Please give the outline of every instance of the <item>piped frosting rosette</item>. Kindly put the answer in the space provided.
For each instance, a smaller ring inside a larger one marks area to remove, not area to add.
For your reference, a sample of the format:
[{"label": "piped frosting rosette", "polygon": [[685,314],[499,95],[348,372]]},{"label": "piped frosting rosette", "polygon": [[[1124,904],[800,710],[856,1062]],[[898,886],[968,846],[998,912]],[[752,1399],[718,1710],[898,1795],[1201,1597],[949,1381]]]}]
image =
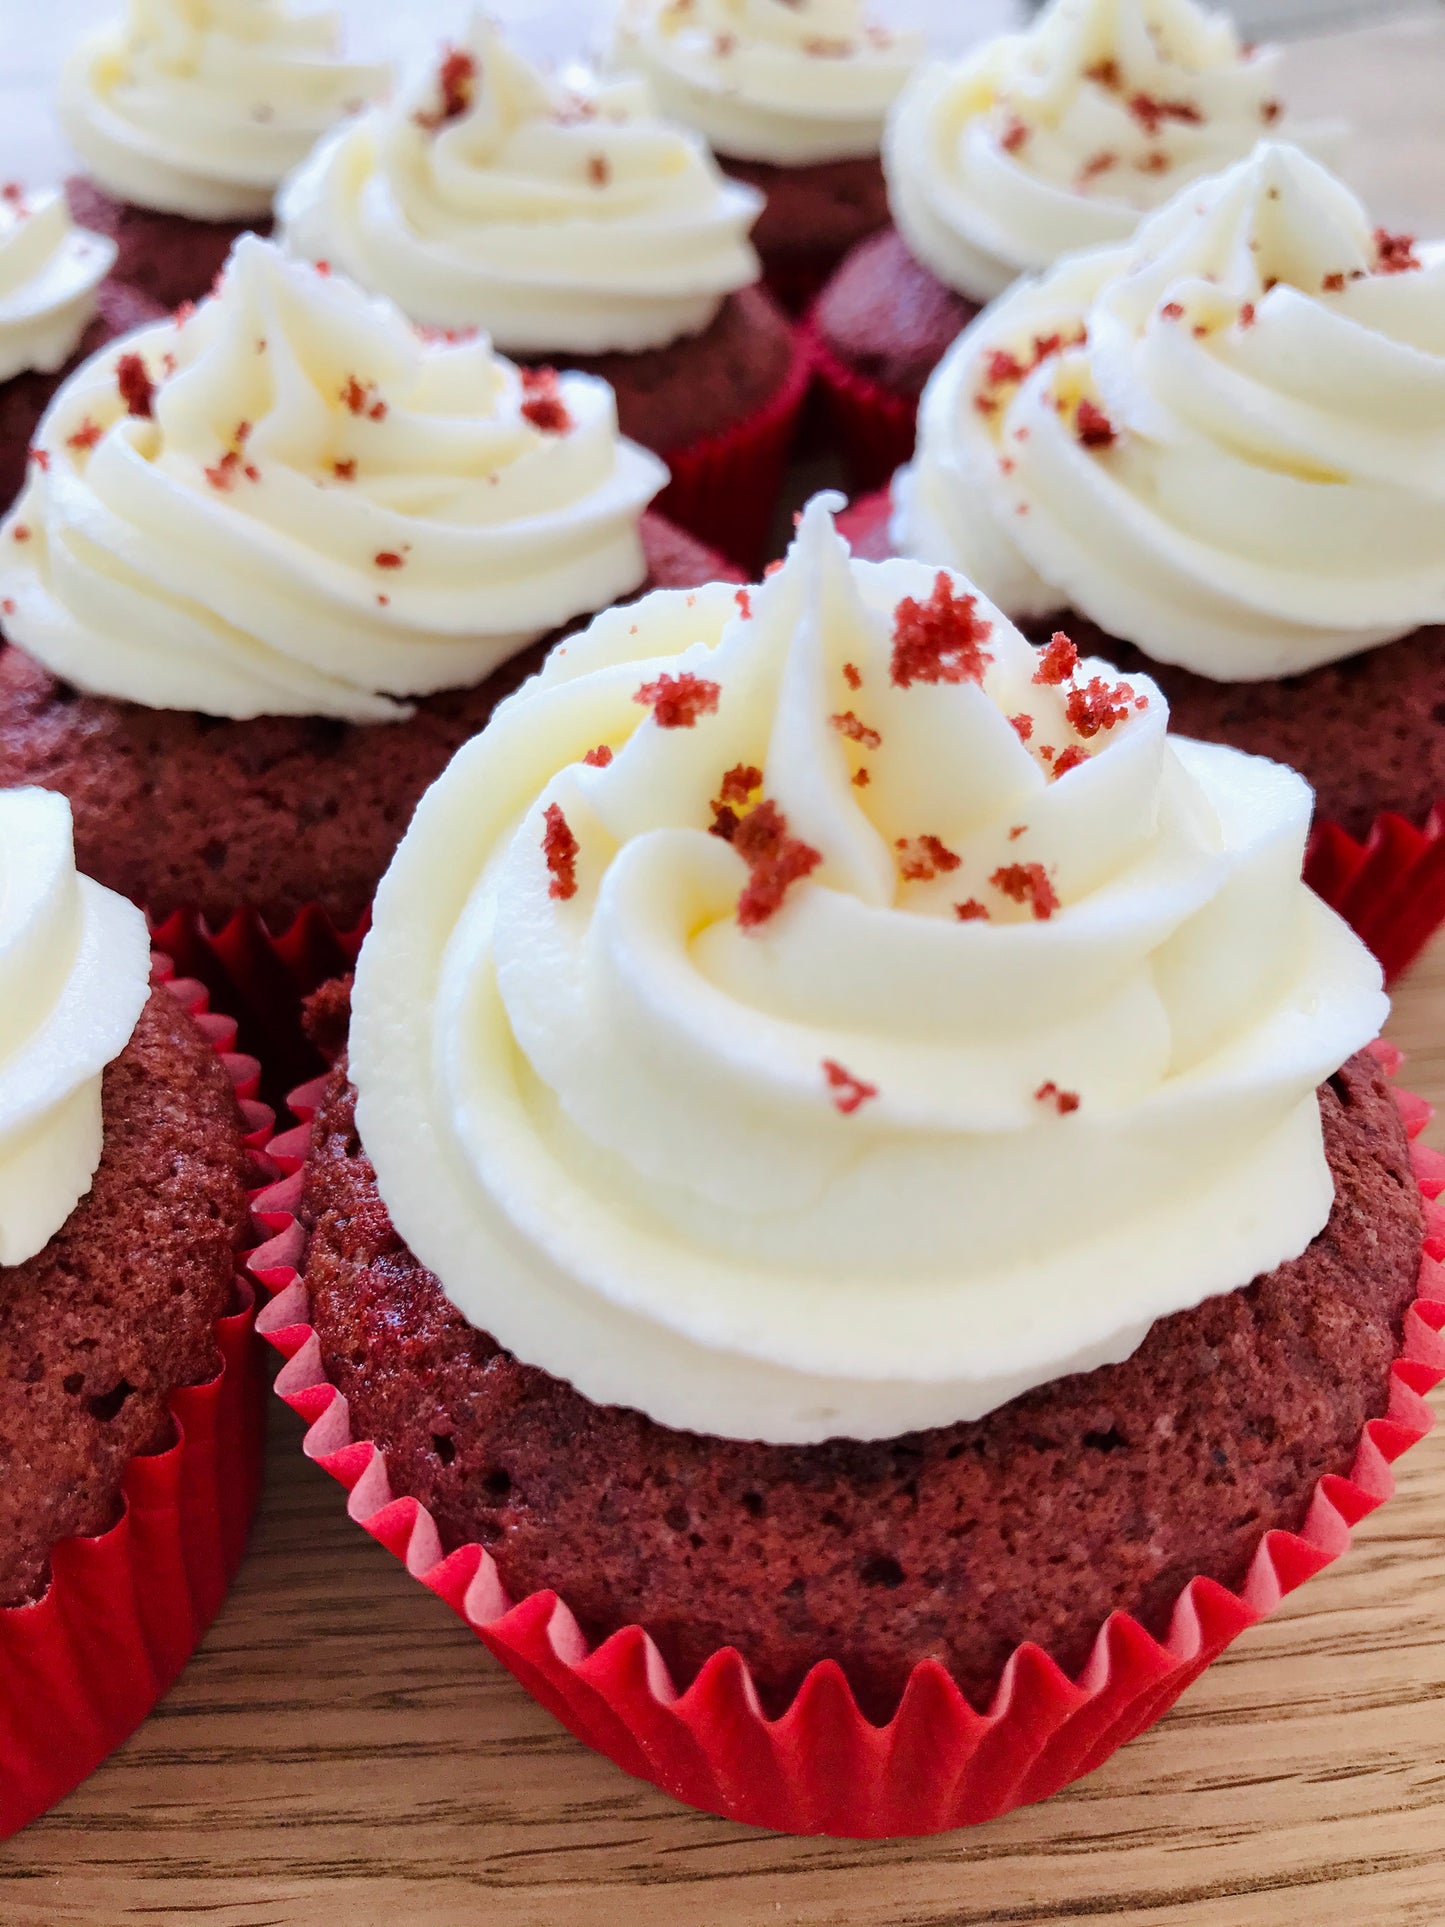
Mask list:
[{"label": "piped frosting rosette", "polygon": [[115,243],[72,224],[63,196],[53,190],[28,196],[16,183],[0,188],[0,382],[30,370],[48,373],[60,368],[75,351],[95,311],[95,291],[115,262]]},{"label": "piped frosting rosette", "polygon": [[76,872],[69,805],[64,797],[44,789],[0,790],[0,1266],[17,1266],[43,1248],[88,1190],[102,1151],[102,1073],[128,1042],[149,993],[150,945],[144,916],[134,905]]},{"label": "piped frosting rosette", "polygon": [[979,303],[1000,295],[1020,273],[1045,269],[1067,252],[1127,240],[1145,213],[1164,204],[1189,180],[1213,173],[1251,151],[1264,128],[1280,122],[1278,51],[1244,46],[1232,21],[1186,0],[1053,0],[1027,32],[992,39],[960,61],[928,63],[908,84],[891,117],[883,149],[892,211],[910,250],[948,284]]},{"label": "piped frosting rosette", "polygon": [[878,152],[886,113],[923,50],[918,35],[893,31],[871,16],[863,0],[726,0],[621,0],[613,45],[615,63],[645,74],[665,115],[699,129],[716,152],[738,159],[790,166],[864,157]]},{"label": "piped frosting rosette", "polygon": [[350,1044],[360,1130],[396,1227],[471,1322],[597,1401],[632,1406],[673,1427],[782,1441],[881,1436],[978,1416],[1035,1384],[1127,1356],[1152,1322],[1297,1255],[1326,1221],[1332,1196],[1314,1090],[1382,1023],[1378,966],[1299,880],[1311,795],[1291,771],[1226,749],[1171,739],[1160,692],[1056,643],[1040,654],[961,578],[907,561],[852,562],[822,497],[809,507],[787,561],[761,588],[654,594],[565,642],[427,793],[378,896],[356,983]]},{"label": "piped frosting rosette", "polygon": [[382,94],[391,78],[387,66],[343,60],[339,14],[333,11],[292,12],[285,0],[127,0],[120,19],[77,43],[62,72],[57,108],[67,136],[96,182],[109,193],[133,204],[203,220],[246,219],[268,214],[277,185],[336,120]]},{"label": "piped frosting rosette", "polygon": [[1354,194],[1299,149],[1270,141],[1226,173],[1188,189],[1142,227],[1131,246],[1079,254],[995,304],[964,332],[931,379],[921,407],[918,455],[894,482],[893,541],[900,552],[960,568],[1015,617],[1072,607],[1155,658],[1226,681],[1290,676],[1445,620],[1445,255],[1374,227]]},{"label": "piped frosting rosette", "polygon": [[520,370],[495,355],[486,339],[423,338],[394,308],[249,236],[239,241],[216,296],[187,316],[137,333],[92,359],[61,388],[39,431],[44,456],[0,533],[0,590],[9,638],[80,689],[142,704],[238,718],[277,712],[376,722],[408,713],[395,698],[474,684],[533,639],[636,588],[646,575],[638,523],[667,472],[653,456],[618,437],[612,389],[591,376]]},{"label": "piped frosting rosette", "polygon": [[643,83],[569,73],[566,84],[544,78],[479,14],[462,44],[450,47],[394,101],[334,131],[287,184],[277,205],[291,251],[330,262],[430,326],[484,326],[500,348],[521,353],[631,351],[660,346],[706,328],[727,295],[756,281],[761,269],[746,236],[763,203],[756,190],[723,178],[699,134],[656,118]]}]

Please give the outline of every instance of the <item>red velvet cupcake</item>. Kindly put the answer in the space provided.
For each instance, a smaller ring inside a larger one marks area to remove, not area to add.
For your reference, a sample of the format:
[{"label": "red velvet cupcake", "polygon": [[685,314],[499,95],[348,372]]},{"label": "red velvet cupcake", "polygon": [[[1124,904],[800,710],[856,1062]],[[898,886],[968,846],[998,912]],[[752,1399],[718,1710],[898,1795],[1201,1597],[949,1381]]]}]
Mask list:
[{"label": "red velvet cupcake", "polygon": [[1146,213],[1163,205],[1190,180],[1213,172],[1248,153],[1264,127],[1280,123],[1278,51],[1243,45],[1231,20],[1187,0],[1145,5],[1140,0],[1052,0],[1027,32],[996,37],[958,61],[930,63],[914,76],[890,118],[883,149],[894,228],[856,249],[822,293],[811,315],[810,332],[818,372],[858,488],[878,486],[911,454],[918,402],[927,378],[969,320],[1020,275],[1048,269],[1065,252],[1125,241]]},{"label": "red velvet cupcake", "polygon": [[977,1817],[980,1775],[998,1812],[1049,1770],[1062,1707],[1088,1725],[1099,1758],[1185,1684],[1180,1628],[1203,1596],[1249,1593],[1256,1569],[1315,1516],[1318,1481],[1349,1472],[1415,1332],[1425,1217],[1402,1116],[1368,1044],[1387,1009],[1374,959],[1298,879],[1310,805],[1302,780],[1270,763],[1171,738],[1158,688],[1058,649],[1043,659],[959,578],[911,563],[853,564],[820,502],[810,506],[787,562],[767,583],[605,613],[496,714],[425,798],[382,886],[354,982],[347,1061],[303,1100],[316,1114],[305,1171],[271,1202],[300,1218],[256,1264],[285,1293],[266,1325],[296,1360],[282,1387],[320,1421],[312,1450],[345,1452],[355,1506],[577,1730],[672,1791],[762,1823],[909,1832]]},{"label": "red velvet cupcake", "polygon": [[612,53],[617,64],[645,75],[664,113],[700,131],[731,175],[761,191],[767,202],[754,235],[772,289],[790,310],[801,311],[853,245],[888,222],[888,209],[879,149],[886,113],[922,52],[922,40],[870,21],[864,0],[835,0],[827,7],[740,8],[728,0],[699,0],[683,9],[666,0],[623,0]]},{"label": "red velvet cupcake", "polygon": [[575,367],[604,377],[615,389],[621,432],[662,456],[672,475],[659,508],[710,544],[751,564],[760,561],[809,372],[790,323],[758,283],[761,267],[747,237],[762,197],[723,178],[698,135],[658,119],[636,81],[599,82],[574,70],[565,85],[542,76],[480,15],[464,40],[390,103],[335,131],[287,184],[277,202],[283,237],[291,252],[330,264],[398,304],[417,325],[447,331],[483,329],[498,349],[535,368]]},{"label": "red velvet cupcake", "polygon": [[260,1479],[260,1445],[248,1286],[236,1278],[255,1163],[248,1147],[270,1122],[254,1105],[243,1120],[238,1093],[254,1086],[254,1066],[218,1054],[234,1027],[190,1015],[184,986],[153,987],[146,923],[134,906],[75,873],[66,801],[39,789],[0,792],[0,948],[4,969],[8,1051],[0,1061],[0,1349],[10,1365],[0,1380],[0,1671],[0,1833],[9,1833],[62,1796],[130,1732],[174,1679],[218,1606],[241,1554]]},{"label": "red velvet cupcake", "polygon": [[127,2],[123,18],[79,41],[63,69],[57,110],[65,133],[88,171],[67,186],[75,219],[117,243],[117,275],[166,309],[207,292],[236,239],[247,228],[269,231],[272,199],[279,182],[332,123],[383,93],[390,78],[388,67],[342,60],[335,15],[291,13],[288,0],[261,0],[241,12],[206,1],[152,0],[143,9]]}]

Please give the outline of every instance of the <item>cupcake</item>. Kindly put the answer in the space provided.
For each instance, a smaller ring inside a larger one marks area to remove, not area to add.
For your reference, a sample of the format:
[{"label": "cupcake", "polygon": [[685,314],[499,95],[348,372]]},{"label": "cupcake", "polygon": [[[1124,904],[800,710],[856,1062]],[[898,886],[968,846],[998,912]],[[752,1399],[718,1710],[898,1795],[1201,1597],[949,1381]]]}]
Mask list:
[{"label": "cupcake", "polygon": [[901,553],[961,568],[1040,641],[1058,624],[1129,671],[1146,664],[1167,694],[1179,730],[1293,764],[1315,788],[1320,816],[1355,838],[1368,837],[1383,811],[1422,825],[1445,793],[1445,508],[1434,482],[1445,446],[1445,260],[1375,226],[1351,191],[1296,148],[1268,142],[1231,171],[1188,190],[1142,228],[1132,245],[1080,254],[989,308],[950,351],[925,392],[917,459],[897,477],[886,538],[881,507],[860,518]]},{"label": "cupcake", "polygon": [[720,174],[700,136],[655,118],[642,82],[602,82],[570,69],[566,85],[543,78],[479,15],[467,36],[389,103],[336,130],[289,181],[277,201],[282,237],[292,253],[331,265],[398,303],[415,323],[441,330],[485,329],[496,348],[531,366],[583,368],[613,385],[622,433],[663,455],[673,478],[659,506],[713,545],[755,562],[763,549],[808,371],[789,322],[758,283],[761,269],[747,236],[763,197]]},{"label": "cupcake", "polygon": [[753,236],[775,293],[792,309],[801,309],[855,244],[887,223],[888,209],[879,149],[886,113],[923,50],[920,38],[870,22],[862,0],[621,0],[613,43],[615,63],[646,75],[665,115],[699,129],[730,175],[761,190],[767,202]]},{"label": "cupcake", "polygon": [[1423,1210],[1401,1115],[1369,1045],[1387,1011],[1375,960],[1298,878],[1311,805],[1303,780],[1274,763],[1171,737],[1160,690],[1058,642],[1045,659],[959,576],[909,562],[851,562],[820,497],[783,567],[759,588],[656,595],[598,619],[496,714],[423,800],[379,893],[351,999],[348,1056],[316,1091],[307,1165],[283,1194],[301,1222],[255,1264],[284,1293],[263,1322],[296,1357],[280,1387],[318,1421],[308,1449],[346,1464],[354,1508],[579,1730],[670,1790],[763,1823],[877,1833],[957,1824],[970,1773],[998,1810],[1037,1793],[1044,1716],[1075,1719],[1073,1777],[1180,1691],[1189,1614],[1217,1629],[1224,1599],[1318,1514],[1317,1481],[1351,1471],[1364,1428],[1387,1411],[1421,1273]]},{"label": "cupcake", "polygon": [[889,119],[883,155],[893,223],[855,248],[820,296],[810,320],[815,357],[859,486],[880,484],[911,453],[918,400],[927,378],[969,320],[1020,276],[1048,269],[1065,252],[1126,242],[1143,216],[1172,199],[1183,185],[1240,159],[1281,116],[1278,52],[1242,45],[1232,21],[1186,0],[1052,0],[1027,32],[997,37],[959,61],[929,63],[914,76]]},{"label": "cupcake", "polygon": [[274,190],[332,123],[386,91],[389,68],[341,58],[339,16],[331,12],[293,13],[285,0],[126,0],[120,19],[79,41],[63,68],[58,101],[59,121],[87,171],[67,184],[71,206],[79,222],[113,239],[118,249],[117,276],[165,307],[202,296],[222,267],[237,235],[246,228],[268,229]]},{"label": "cupcake", "polygon": [[279,935],[309,906],[339,933],[357,925],[421,792],[565,627],[652,582],[691,583],[727,569],[705,549],[644,510],[666,478],[657,458],[618,437],[611,390],[590,375],[534,375],[497,358],[484,340],[423,339],[391,306],[243,236],[215,298],[94,358],[64,384],[39,431],[45,457],[0,532],[0,786],[39,783],[70,795],[82,867],[159,917],[183,909],[218,931],[242,907]]},{"label": "cupcake", "polygon": [[52,190],[29,194],[18,182],[0,186],[0,511],[7,507],[22,487],[34,431],[62,378],[113,337],[159,316],[160,310],[138,293],[108,278],[116,257],[113,242],[73,225],[62,197]]},{"label": "cupcake", "polygon": [[75,871],[67,801],[46,790],[0,792],[0,966],[5,1022],[0,1054],[0,1457],[6,1468],[0,1500],[0,1658],[6,1743],[0,1767],[0,1833],[10,1833],[63,1795],[127,1735],[168,1687],[214,1612],[239,1559],[259,1481],[258,1377],[249,1351],[250,1291],[237,1277],[252,1166],[233,1078],[214,1045],[167,987],[152,988],[149,937],[139,910]]}]

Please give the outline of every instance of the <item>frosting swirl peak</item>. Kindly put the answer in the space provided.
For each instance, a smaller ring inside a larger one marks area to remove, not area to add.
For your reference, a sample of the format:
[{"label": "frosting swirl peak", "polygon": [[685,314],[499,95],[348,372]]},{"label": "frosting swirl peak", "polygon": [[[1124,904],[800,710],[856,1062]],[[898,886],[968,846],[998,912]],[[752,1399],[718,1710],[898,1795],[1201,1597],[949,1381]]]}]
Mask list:
[{"label": "frosting swirl peak", "polygon": [[0,791],[0,1266],[19,1265],[44,1247],[89,1188],[102,1148],[101,1084],[104,1068],[125,1048],[149,993],[150,948],[144,915],[133,904],[75,872],[69,802],[56,792],[27,788]]},{"label": "frosting swirl peak", "polygon": [[29,370],[49,373],[61,367],[73,354],[94,313],[96,289],[114,264],[116,249],[114,242],[73,225],[64,198],[55,190],[27,197],[18,186],[8,185],[0,191],[0,382]]},{"label": "frosting swirl peak", "polygon": [[959,578],[908,562],[852,563],[820,499],[810,507],[786,565],[760,588],[655,594],[567,640],[426,796],[379,894],[355,989],[351,1053],[360,1129],[396,1226],[473,1323],[598,1401],[636,1406],[674,1427],[783,1441],[880,1436],[979,1415],[1032,1385],[1128,1355],[1153,1321],[1299,1253],[1327,1218],[1331,1193],[1314,1090],[1382,1021],[1379,967],[1299,880],[1311,797],[1293,772],[1231,751],[1168,739],[1162,696],[1057,642],[1042,655]]},{"label": "frosting swirl peak", "polygon": [[922,403],[918,455],[895,482],[894,540],[901,552],[962,568],[1015,616],[1071,606],[1152,656],[1225,681],[1288,677],[1445,619],[1445,255],[1373,228],[1355,195],[1296,147],[1266,142],[1236,167],[1185,192],[1141,228],[1132,246],[1078,255],[1005,297],[964,332],[933,376]]},{"label": "frosting swirl peak", "polygon": [[528,353],[633,351],[662,345],[707,327],[725,296],[756,281],[761,268],[746,236],[763,203],[756,190],[723,178],[698,134],[656,118],[643,84],[569,72],[566,85],[546,80],[479,15],[466,38],[389,104],[337,129],[287,183],[277,205],[291,251],[328,260],[430,326],[483,326],[504,350]]},{"label": "frosting swirl peak", "polygon": [[617,436],[613,391],[591,376],[522,371],[494,355],[486,338],[424,338],[391,307],[246,235],[236,246],[217,295],[189,315],[133,335],[93,358],[63,385],[39,430],[48,455],[0,531],[0,582],[10,639],[79,688],[143,704],[239,718],[268,713],[385,721],[408,713],[394,698],[473,684],[536,637],[637,587],[645,573],[638,522],[667,473],[654,457]]}]

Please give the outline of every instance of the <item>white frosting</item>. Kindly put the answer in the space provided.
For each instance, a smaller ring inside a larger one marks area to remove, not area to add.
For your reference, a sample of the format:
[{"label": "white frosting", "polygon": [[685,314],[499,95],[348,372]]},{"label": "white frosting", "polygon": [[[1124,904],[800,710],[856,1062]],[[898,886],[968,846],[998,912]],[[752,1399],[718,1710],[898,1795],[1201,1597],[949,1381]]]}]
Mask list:
[{"label": "white frosting", "polygon": [[43,1249],[88,1190],[102,1151],[102,1072],[124,1048],[147,999],[150,963],[149,935],[140,909],[75,871],[69,802],[57,792],[25,788],[0,791],[0,1266],[16,1266]]},{"label": "white frosting", "polygon": [[112,241],[72,224],[63,196],[52,190],[29,197],[9,186],[0,196],[0,383],[26,371],[54,372],[71,357],[95,312],[95,291],[114,263],[117,249]]},{"label": "white frosting", "polygon": [[[0,591],[10,638],[76,687],[141,704],[239,718],[270,712],[382,721],[408,713],[392,698],[474,684],[533,639],[636,588],[645,577],[639,517],[667,476],[655,457],[618,437],[613,391],[596,378],[566,373],[547,388],[494,355],[486,339],[424,339],[391,307],[246,235],[236,246],[219,293],[187,319],[143,330],[93,358],[62,386],[38,432],[48,454],[0,530]],[[122,355],[139,356],[157,383],[150,417],[128,413],[117,376]]]},{"label": "white frosting", "polygon": [[894,219],[914,255],[948,284],[980,304],[1000,295],[1019,274],[1047,268],[1067,251],[1125,241],[1145,213],[1167,202],[1183,184],[1245,156],[1279,114],[1277,50],[1246,51],[1232,22],[1187,0],[1053,0],[1027,32],[995,38],[957,62],[930,63],[913,78],[890,117],[883,155]]},{"label": "white frosting", "polygon": [[639,81],[600,84],[578,73],[571,88],[547,81],[478,16],[468,37],[391,103],[335,130],[283,189],[277,209],[291,251],[330,263],[394,300],[416,321],[439,327],[481,326],[506,351],[526,353],[633,351],[661,346],[707,327],[727,295],[758,280],[760,264],[746,237],[763,204],[760,193],[723,177],[698,134],[656,119]]},{"label": "white frosting", "polygon": [[[1300,883],[1311,793],[1292,771],[1230,750],[1167,738],[1165,702],[1148,681],[1118,690],[1107,664],[1083,663],[1071,684],[1036,683],[1041,658],[988,604],[982,682],[909,679],[907,599],[938,603],[938,573],[908,561],[851,564],[820,498],[810,507],[785,567],[741,605],[731,588],[654,595],[571,638],[458,756],[423,801],[378,896],[356,983],[350,1044],[360,1130],[395,1225],[471,1322],[597,1401],[635,1406],[673,1427],[781,1441],[880,1436],[977,1416],[1033,1385],[1128,1355],[1153,1322],[1298,1254],[1326,1221],[1333,1195],[1314,1090],[1381,1026],[1380,970],[1354,935]],[[743,764],[763,773],[760,792],[818,859],[770,917],[743,928],[744,846],[707,833],[725,773]],[[681,672],[714,685],[693,727],[664,726],[637,701],[640,686]],[[968,585],[944,576],[934,632],[960,642]],[[1110,725],[1081,736],[1095,698],[1072,691],[1105,677]],[[572,895],[558,840],[577,844]],[[604,768],[582,760],[599,743],[614,753]]]},{"label": "white frosting", "polygon": [[[1132,247],[1079,255],[985,311],[951,349],[924,392],[916,461],[895,480],[894,544],[901,552],[962,569],[1015,617],[1071,606],[1154,657],[1226,681],[1294,675],[1445,619],[1445,254],[1427,249],[1414,270],[1380,273],[1381,246],[1355,196],[1298,149],[1269,143],[1224,175],[1188,190],[1141,228]],[[990,380],[999,353],[1030,364],[1037,339],[1088,339],[1038,363],[1022,382]],[[1103,412],[1091,446],[1081,439],[1079,400]]]},{"label": "white frosting", "polygon": [[275,188],[334,121],[385,92],[389,68],[340,58],[340,16],[333,12],[292,13],[286,0],[125,0],[124,14],[114,24],[79,41],[62,72],[57,108],[64,131],[99,187],[132,204],[204,220],[249,219],[269,213]]},{"label": "white frosting", "polygon": [[887,111],[924,49],[920,36],[893,31],[870,20],[864,0],[621,0],[613,47],[616,62],[646,75],[665,114],[698,129],[719,154],[743,160],[796,166],[877,154]]}]

